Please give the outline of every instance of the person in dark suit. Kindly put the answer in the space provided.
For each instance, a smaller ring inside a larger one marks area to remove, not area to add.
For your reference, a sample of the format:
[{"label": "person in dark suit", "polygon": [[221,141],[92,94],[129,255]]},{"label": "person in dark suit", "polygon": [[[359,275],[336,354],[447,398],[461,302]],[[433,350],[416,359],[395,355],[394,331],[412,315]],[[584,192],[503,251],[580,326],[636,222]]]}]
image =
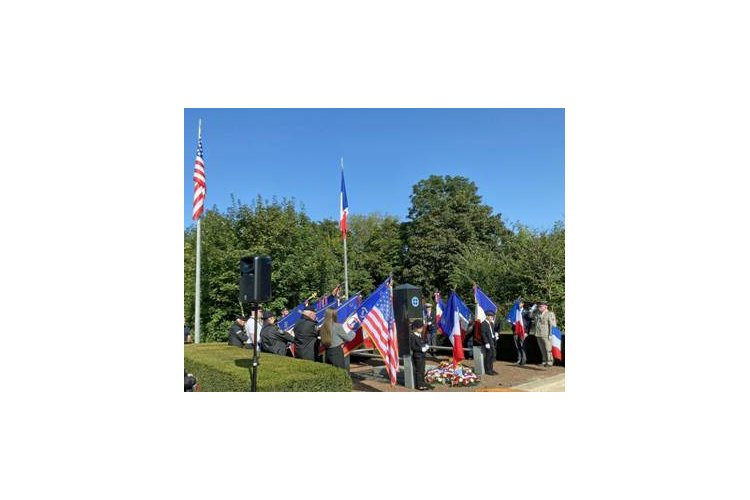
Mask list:
[{"label": "person in dark suit", "polygon": [[244,329],[246,321],[245,316],[238,314],[229,329],[228,338],[228,345],[236,346],[241,348],[245,346],[245,343],[249,338]]},{"label": "person in dark suit", "polygon": [[287,349],[287,344],[294,341],[294,337],[289,333],[280,330],[276,323],[276,316],[270,311],[265,311],[263,315],[264,325],[260,333],[261,340],[260,344],[263,352],[273,353],[278,355],[285,356]]},{"label": "person in dark suit", "polygon": [[316,347],[318,336],[315,307],[309,304],[302,313],[302,317],[297,322],[294,327],[294,341],[296,349],[296,358],[306,359],[314,362],[316,358]]},{"label": "person in dark suit", "polygon": [[495,311],[487,311],[485,320],[481,322],[480,333],[483,344],[482,349],[484,357],[484,365],[485,373],[489,375],[498,375],[494,370],[494,363],[496,355],[496,342],[494,329]]},{"label": "person in dark suit", "polygon": [[[435,340],[436,332],[436,320],[432,304],[426,302],[425,307],[425,314],[424,312],[426,326],[427,338],[427,342],[428,346],[435,346],[436,338]],[[435,355],[434,349],[430,349],[430,354]]]},{"label": "person in dark suit", "polygon": [[418,390],[423,391],[428,389],[424,379],[425,369],[425,352],[429,349],[422,337],[424,322],[418,319],[411,322],[411,333],[409,337],[410,348],[412,352],[412,358],[414,366],[415,376],[415,385]]}]

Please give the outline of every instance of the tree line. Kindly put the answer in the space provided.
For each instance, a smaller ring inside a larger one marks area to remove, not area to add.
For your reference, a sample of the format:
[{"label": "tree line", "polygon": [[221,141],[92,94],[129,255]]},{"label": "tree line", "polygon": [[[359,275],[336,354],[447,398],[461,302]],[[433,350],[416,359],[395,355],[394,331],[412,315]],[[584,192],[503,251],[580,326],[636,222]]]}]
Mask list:
[{"label": "tree line", "polygon": [[[350,215],[348,219],[348,269],[350,294],[361,292],[366,296],[392,272],[396,284],[409,283],[422,287],[426,299],[431,302],[436,289],[445,297],[454,288],[470,308],[473,301],[472,285],[475,281],[498,305],[503,316],[516,298],[548,301],[560,324],[564,325],[565,276],[564,251],[565,230],[562,221],[545,230],[530,228],[518,223],[508,227],[502,217],[482,202],[474,182],[465,177],[431,176],[414,184],[407,220],[401,223],[396,217],[377,213]],[[201,338],[205,341],[225,341],[232,315],[244,307],[239,301],[239,258],[248,255],[269,255],[272,260],[272,300],[264,306],[278,312],[284,306],[291,308],[313,294],[326,295],[343,279],[343,247],[337,220],[312,221],[294,199],[266,200],[258,196],[251,205],[233,198],[231,206],[223,212],[214,208],[207,210],[202,222],[201,295]],[[196,225],[184,230],[184,293],[185,315],[188,325],[194,325]]]}]

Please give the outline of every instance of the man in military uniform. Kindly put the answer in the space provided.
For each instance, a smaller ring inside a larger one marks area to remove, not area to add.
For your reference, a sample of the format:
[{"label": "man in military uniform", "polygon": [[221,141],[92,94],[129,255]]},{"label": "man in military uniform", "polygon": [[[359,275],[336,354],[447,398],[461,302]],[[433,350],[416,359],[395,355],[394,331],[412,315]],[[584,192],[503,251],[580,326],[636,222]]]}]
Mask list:
[{"label": "man in military uniform", "polygon": [[552,367],[553,361],[551,346],[551,328],[556,325],[556,319],[554,313],[548,310],[548,305],[546,301],[540,301],[533,313],[530,335],[536,337],[542,357],[542,367]]},{"label": "man in military uniform", "polygon": [[425,369],[425,353],[428,348],[422,337],[422,333],[424,326],[424,321],[417,319],[411,322],[411,333],[409,337],[410,350],[412,351],[412,360],[414,365],[415,379],[415,386],[418,390],[423,391],[428,389],[424,379]]}]

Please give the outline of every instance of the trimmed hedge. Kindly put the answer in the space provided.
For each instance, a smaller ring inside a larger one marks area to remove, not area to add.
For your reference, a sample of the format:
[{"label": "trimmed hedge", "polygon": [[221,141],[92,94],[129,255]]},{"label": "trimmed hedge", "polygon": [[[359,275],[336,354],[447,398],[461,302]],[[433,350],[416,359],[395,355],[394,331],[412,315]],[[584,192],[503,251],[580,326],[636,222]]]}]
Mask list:
[{"label": "trimmed hedge", "polygon": [[[346,371],[330,365],[266,353],[260,353],[257,380],[257,391],[275,392],[300,391],[304,392],[323,391],[331,392],[352,391],[352,381]],[[197,378],[202,392],[246,392],[250,390],[250,369],[252,365],[252,350],[216,343],[184,345],[184,367]]]}]

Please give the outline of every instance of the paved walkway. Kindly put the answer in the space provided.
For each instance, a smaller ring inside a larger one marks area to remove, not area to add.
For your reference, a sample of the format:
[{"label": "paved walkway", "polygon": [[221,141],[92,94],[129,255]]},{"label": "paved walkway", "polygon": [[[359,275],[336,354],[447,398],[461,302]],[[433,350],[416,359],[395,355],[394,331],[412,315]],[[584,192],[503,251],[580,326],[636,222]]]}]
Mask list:
[{"label": "paved walkway", "polygon": [[512,388],[515,389],[532,392],[565,392],[565,374],[563,373],[558,375],[513,386]]}]

